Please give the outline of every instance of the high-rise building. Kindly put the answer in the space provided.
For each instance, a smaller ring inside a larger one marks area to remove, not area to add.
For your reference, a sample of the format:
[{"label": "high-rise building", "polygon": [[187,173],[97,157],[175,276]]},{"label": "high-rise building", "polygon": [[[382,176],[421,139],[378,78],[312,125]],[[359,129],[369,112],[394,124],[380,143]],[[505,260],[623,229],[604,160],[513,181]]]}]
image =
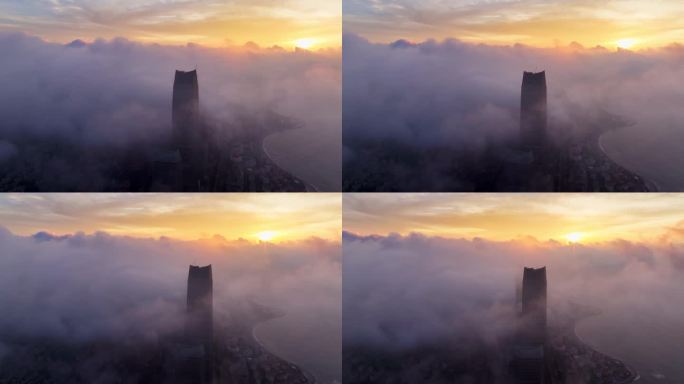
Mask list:
[{"label": "high-rise building", "polygon": [[176,70],[174,79],[172,109],[173,145],[180,155],[181,183],[180,189],[184,191],[202,191],[206,189],[206,175],[208,168],[208,161],[209,141],[207,128],[201,119],[199,107],[199,96],[197,74],[196,70],[186,72]]},{"label": "high-rise building", "polygon": [[176,70],[175,75],[173,88],[172,111],[172,122],[174,139],[175,143],[179,148],[183,148],[192,142],[193,137],[196,135],[200,125],[199,106],[199,96],[197,74],[196,70],[186,72]]},{"label": "high-rise building", "polygon": [[522,292],[522,315],[525,329],[526,341],[535,344],[544,344],[546,339],[547,317],[547,290],[546,267],[536,269],[532,268],[524,268]]},{"label": "high-rise building", "polygon": [[166,376],[162,382],[172,384],[209,384],[214,382],[214,357],[213,336],[213,293],[212,270],[211,265],[203,267],[197,266],[189,266],[187,289],[187,312],[186,331],[184,337],[176,340],[170,345],[168,355],[164,357]]},{"label": "high-rise building", "polygon": [[516,344],[513,348],[511,366],[517,384],[542,384],[547,382],[547,367],[546,361],[548,361],[546,341],[546,303],[547,291],[546,268],[524,268],[521,297],[522,306],[520,334]]},{"label": "high-rise building", "polygon": [[520,136],[522,146],[527,150],[538,151],[545,146],[547,126],[547,93],[545,71],[537,73],[529,72],[524,72],[523,77],[521,91],[520,124]]},{"label": "high-rise building", "polygon": [[212,269],[211,265],[203,267],[195,266],[189,266],[187,294],[187,313],[188,319],[187,328],[189,337],[201,342],[210,343],[213,338],[213,292]]}]

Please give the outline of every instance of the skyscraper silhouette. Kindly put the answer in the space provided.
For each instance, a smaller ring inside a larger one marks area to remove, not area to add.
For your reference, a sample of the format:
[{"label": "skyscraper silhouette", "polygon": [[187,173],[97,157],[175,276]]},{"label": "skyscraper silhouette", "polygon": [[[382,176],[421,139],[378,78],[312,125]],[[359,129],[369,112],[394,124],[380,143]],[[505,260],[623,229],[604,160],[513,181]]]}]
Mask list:
[{"label": "skyscraper silhouette", "polygon": [[209,140],[207,130],[201,119],[199,108],[199,95],[197,75],[196,70],[186,72],[176,70],[173,89],[172,114],[173,138],[174,148],[179,151],[181,160],[181,190],[186,191],[201,191],[206,181],[205,177],[208,169],[208,160]]},{"label": "skyscraper silhouette", "polygon": [[547,359],[546,346],[546,295],[547,291],[546,270],[543,266],[537,269],[531,268],[524,268],[522,289],[522,306],[521,327],[518,340],[512,351],[513,353],[511,364],[516,383],[523,384],[542,384],[547,382],[547,374],[546,363]]},{"label": "skyscraper silhouette", "polygon": [[195,266],[189,266],[187,294],[187,308],[188,318],[187,329],[190,337],[199,341],[207,343],[211,342],[213,338],[213,292],[212,269],[211,265],[203,267]]},{"label": "skyscraper silhouette", "polygon": [[524,72],[523,77],[521,90],[520,131],[521,144],[526,150],[538,151],[544,147],[546,139],[547,121],[547,93],[545,72],[543,71],[538,73]]},{"label": "skyscraper silhouette", "polygon": [[522,314],[525,324],[526,342],[544,344],[546,339],[547,315],[547,290],[546,269],[543,267],[538,269],[530,268],[524,268],[522,292]]},{"label": "skyscraper silhouette", "polygon": [[172,120],[174,140],[176,144],[181,150],[191,143],[193,137],[199,127],[199,96],[197,74],[196,70],[186,72],[176,70],[173,88],[172,113]]}]

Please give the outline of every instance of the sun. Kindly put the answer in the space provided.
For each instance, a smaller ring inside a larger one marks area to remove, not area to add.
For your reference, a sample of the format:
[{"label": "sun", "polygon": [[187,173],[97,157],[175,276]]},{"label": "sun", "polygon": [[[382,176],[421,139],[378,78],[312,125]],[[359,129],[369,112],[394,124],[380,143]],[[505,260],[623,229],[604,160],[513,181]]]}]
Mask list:
[{"label": "sun", "polygon": [[626,39],[621,39],[616,41],[616,44],[618,48],[625,49],[629,49],[633,47],[636,43],[636,39],[628,38]]},{"label": "sun", "polygon": [[256,234],[257,238],[261,241],[268,242],[273,240],[277,235],[278,234],[274,231],[263,231]]},{"label": "sun", "polygon": [[315,39],[311,38],[301,38],[303,39],[298,39],[294,41],[294,43],[295,47],[303,49],[310,49],[314,46],[316,42]]},{"label": "sun", "polygon": [[565,235],[566,240],[570,243],[578,243],[584,238],[584,234],[580,232],[574,232]]}]

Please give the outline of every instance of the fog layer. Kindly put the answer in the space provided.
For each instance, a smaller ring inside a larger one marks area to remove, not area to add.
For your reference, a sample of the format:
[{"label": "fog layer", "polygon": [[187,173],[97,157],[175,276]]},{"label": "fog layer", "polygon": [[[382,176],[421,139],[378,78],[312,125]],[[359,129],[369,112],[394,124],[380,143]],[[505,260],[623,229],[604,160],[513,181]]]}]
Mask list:
[{"label": "fog layer", "polygon": [[[198,70],[200,103],[204,118],[220,129],[229,129],[245,117],[265,111],[272,111],[294,119],[313,132],[317,132],[326,137],[340,134],[340,50],[316,51],[288,51],[278,48],[261,48],[252,43],[242,47],[210,48],[190,44],[186,46],[165,46],[132,42],[122,38],[85,43],[79,40],[66,45],[50,43],[28,35],[2,32],[0,36],[1,66],[0,81],[3,85],[0,91],[0,165],[16,156],[37,157],[40,153],[73,147],[68,153],[146,148],[149,152],[156,149],[171,135],[171,97],[175,70]],[[100,164],[75,164],[69,159],[53,159],[48,165],[66,177],[93,179],[101,176]],[[74,189],[57,185],[47,189]],[[91,185],[76,189],[94,189]],[[333,158],[337,153],[327,153]]]},{"label": "fog layer", "polygon": [[680,91],[684,83],[684,48],[679,45],[640,51],[614,51],[598,47],[583,47],[578,44],[544,49],[520,45],[498,46],[467,44],[451,38],[440,42],[430,40],[417,44],[402,40],[389,45],[372,43],[356,35],[346,34],[344,38],[343,126],[346,161],[353,159],[360,145],[374,141],[393,142],[426,151],[439,147],[457,149],[481,150],[487,145],[518,137],[520,89],[523,71],[546,71],[547,79],[550,133],[555,137],[568,137],[587,130],[590,124],[606,112],[620,116],[628,127],[610,134],[603,143],[610,156],[623,165],[656,182],[665,190],[684,190],[684,173],[676,167],[683,152],[684,96]]},{"label": "fog layer", "polygon": [[[4,309],[0,324],[0,341],[18,338],[49,338],[65,342],[154,340],[181,329],[184,321],[188,266],[212,264],[213,268],[215,317],[217,321],[232,321],[236,313],[248,299],[306,319],[325,319],[316,323],[320,329],[307,329],[312,334],[339,335],[340,322],[340,252],[338,244],[314,238],[294,243],[272,244],[254,244],[243,240],[227,241],[221,238],[183,242],[166,238],[154,239],[138,239],[113,236],[103,233],[88,235],[80,233],[58,237],[43,232],[30,237],[16,236],[4,229],[0,234],[0,306]],[[336,338],[302,340],[311,344],[336,342]]]},{"label": "fog layer", "polygon": [[361,346],[386,349],[394,351],[442,343],[447,339],[473,337],[485,342],[491,342],[510,333],[514,324],[516,286],[521,283],[523,266],[533,267],[546,266],[547,270],[550,310],[571,301],[613,313],[620,313],[627,318],[637,312],[648,313],[663,323],[678,324],[684,316],[684,285],[680,283],[683,276],[684,247],[670,243],[644,244],[620,240],[590,245],[572,245],[526,239],[504,242],[496,242],[477,238],[472,240],[429,237],[418,234],[362,237],[346,232],[344,237],[343,298],[344,328],[344,347]]}]

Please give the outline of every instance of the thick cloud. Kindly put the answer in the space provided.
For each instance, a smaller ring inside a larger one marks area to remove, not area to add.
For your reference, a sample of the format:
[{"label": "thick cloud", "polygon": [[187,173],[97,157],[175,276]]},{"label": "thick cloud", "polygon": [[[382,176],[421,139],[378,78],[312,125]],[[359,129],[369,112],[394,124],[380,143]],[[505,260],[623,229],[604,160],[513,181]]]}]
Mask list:
[{"label": "thick cloud", "polygon": [[201,104],[213,118],[228,119],[240,108],[254,111],[267,108],[306,122],[315,110],[317,117],[326,112],[331,120],[338,117],[337,95],[339,62],[336,52],[317,53],[304,51],[290,52],[278,49],[249,48],[213,49],[190,45],[182,47],[138,44],[124,39],[98,40],[91,44],[73,44],[66,46],[48,43],[24,34],[0,34],[0,48],[3,52],[0,97],[0,134],[6,137],[18,133],[32,133],[43,137],[64,136],[77,140],[120,143],[140,138],[152,139],[170,131],[172,89],[174,70],[198,68]]},{"label": "thick cloud", "polygon": [[470,45],[450,38],[441,42],[430,40],[417,44],[401,41],[388,45],[371,43],[358,36],[349,34],[344,37],[343,93],[345,157],[352,160],[359,143],[377,140],[392,140],[423,151],[439,148],[479,150],[490,144],[512,139],[518,136],[520,92],[522,72],[546,70],[547,76],[550,130],[554,138],[560,138],[605,128],[596,123],[607,112],[618,116],[630,125],[605,136],[603,142],[605,148],[615,160],[649,179],[655,180],[665,190],[684,189],[684,174],[673,165],[682,161],[684,138],[681,127],[684,121],[682,88],[684,84],[684,49],[677,45],[664,48],[639,51],[611,51],[601,48],[585,48],[575,44],[565,47],[542,49],[519,45],[511,46]]},{"label": "thick cloud", "polygon": [[[198,45],[174,46],[135,43],[125,39],[99,40],[89,43],[54,44],[23,34],[0,33],[1,66],[0,81],[3,85],[0,89],[0,165],[14,164],[15,173],[26,164],[38,163],[19,176],[35,183],[34,190],[97,190],[122,188],[107,186],[112,172],[125,167],[124,152],[149,154],[163,146],[171,136],[171,102],[174,71],[197,68],[203,116],[215,130],[241,129],[243,122],[258,118],[263,111],[273,111],[293,119],[311,134],[320,137],[321,146],[339,148],[340,121],[340,51],[335,49],[316,51],[288,51],[278,48],[261,48],[252,43],[242,47],[206,48]],[[338,151],[318,151],[313,157],[323,165],[333,175],[339,172]],[[293,148],[287,153],[310,157],[315,146]],[[60,184],[41,172],[64,175]],[[10,183],[5,189],[15,189]]]},{"label": "thick cloud", "polygon": [[[184,242],[168,239],[139,239],[112,236],[104,233],[57,236],[42,232],[30,237],[16,236],[5,230],[0,234],[0,307],[4,308],[0,323],[0,348],[5,337],[47,337],[73,341],[124,340],[131,338],[146,338],[151,340],[177,330],[183,325],[188,265],[212,264],[214,281],[214,305],[217,321],[231,320],[248,299],[276,308],[286,314],[307,321],[307,332],[313,335],[338,335],[340,324],[340,292],[341,288],[339,244],[313,238],[305,241],[279,244],[255,244],[242,240],[229,242],[221,238]],[[316,339],[306,341],[314,350],[317,346]],[[334,337],[323,338],[327,344],[335,341]]]},{"label": "thick cloud", "polygon": [[[499,242],[477,239],[472,240],[429,237],[418,234],[362,237],[345,232],[343,279],[344,346],[360,345],[389,348],[394,350],[428,345],[452,337],[470,337],[474,335],[485,341],[493,341],[511,331],[514,319],[516,286],[521,283],[523,266],[547,266],[550,311],[571,301],[596,307],[609,316],[627,319],[640,313],[650,314],[652,324],[678,325],[684,316],[681,256],[683,249],[675,245],[653,245],[619,241],[588,245],[565,245],[555,242],[539,242],[533,239]],[[628,328],[621,328],[623,337],[630,336]]]}]

